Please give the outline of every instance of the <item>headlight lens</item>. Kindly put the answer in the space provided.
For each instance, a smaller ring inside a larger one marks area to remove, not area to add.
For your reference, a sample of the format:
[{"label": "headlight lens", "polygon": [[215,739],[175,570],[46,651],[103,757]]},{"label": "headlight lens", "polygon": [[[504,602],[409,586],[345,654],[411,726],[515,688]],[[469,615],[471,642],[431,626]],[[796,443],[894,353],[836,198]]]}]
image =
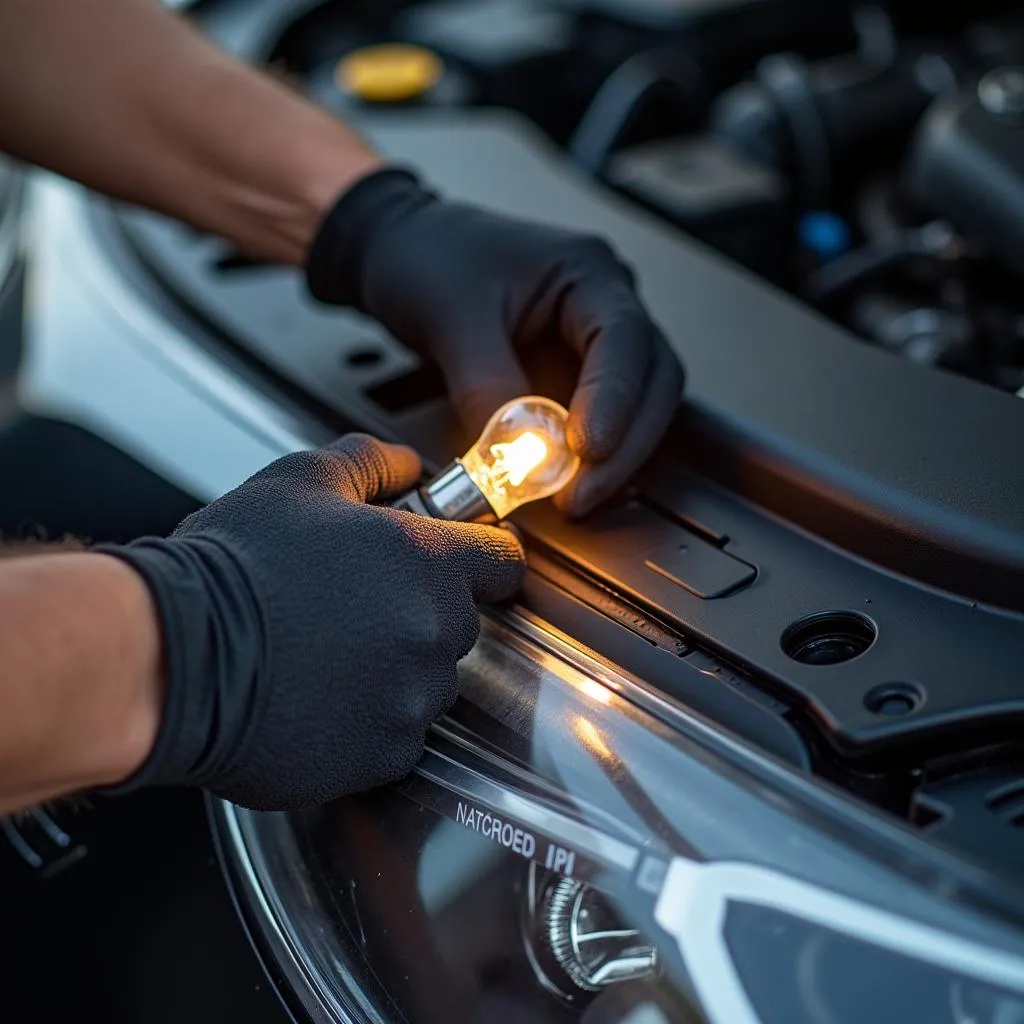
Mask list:
[{"label": "headlight lens", "polygon": [[970,870],[893,824],[764,758],[521,616],[486,620],[480,642],[461,668],[463,701],[433,736],[417,772],[393,788],[300,814],[272,816],[214,804],[222,854],[271,968],[313,1021],[369,1022],[666,1022],[825,1024],[925,1020],[938,1024],[1024,1023],[1024,933],[1017,928],[1011,899],[998,903]]}]

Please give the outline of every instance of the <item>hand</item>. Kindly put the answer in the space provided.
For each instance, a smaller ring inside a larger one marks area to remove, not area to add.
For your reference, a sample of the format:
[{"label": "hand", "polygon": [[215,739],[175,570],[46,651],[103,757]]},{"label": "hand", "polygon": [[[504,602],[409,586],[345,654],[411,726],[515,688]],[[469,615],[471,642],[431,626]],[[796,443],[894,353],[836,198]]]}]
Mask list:
[{"label": "hand", "polygon": [[413,451],[353,434],[326,448],[281,458],[228,495],[188,517],[169,540],[145,539],[124,547],[100,548],[130,563],[148,583],[162,623],[166,677],[163,723],[150,758],[128,785],[183,784],[202,786],[231,801],[261,809],[295,809],[387,783],[408,774],[421,755],[427,727],[453,705],[457,695],[456,664],[474,645],[480,626],[475,602],[508,598],[521,583],[523,551],[511,532],[482,526],[443,522],[366,503],[399,495],[417,482],[421,464]]},{"label": "hand", "polygon": [[652,453],[676,410],[684,382],[682,366],[638,299],[631,273],[602,240],[502,217],[438,199],[403,171],[389,170],[370,175],[344,195],[324,223],[311,250],[307,271],[311,292],[321,300],[351,305],[379,320],[397,339],[437,361],[445,375],[449,392],[467,430],[475,437],[498,405],[532,391],[515,354],[531,346],[569,345],[583,362],[570,408],[569,441],[584,463],[580,474],[556,500],[563,511],[575,516],[585,514],[616,490]]}]

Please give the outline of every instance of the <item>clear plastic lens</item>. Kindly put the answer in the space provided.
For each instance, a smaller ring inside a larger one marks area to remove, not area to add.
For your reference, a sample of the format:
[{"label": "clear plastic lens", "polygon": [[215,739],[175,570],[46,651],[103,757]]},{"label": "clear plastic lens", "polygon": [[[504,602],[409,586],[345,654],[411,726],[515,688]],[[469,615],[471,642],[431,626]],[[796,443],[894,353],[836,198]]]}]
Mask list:
[{"label": "clear plastic lens", "polygon": [[574,477],[580,462],[569,447],[565,432],[568,414],[558,403],[539,396],[529,396],[507,403],[494,414],[476,443],[460,461],[471,478],[487,499],[498,518],[504,518],[523,504],[551,496],[563,488]]},{"label": "clear plastic lens", "polygon": [[900,871],[859,833],[856,847],[831,828],[826,806],[775,787],[784,769],[747,759],[744,750],[533,623],[511,615],[484,615],[480,641],[459,667],[461,701],[432,735],[416,772],[390,788],[290,815],[267,815],[221,806],[221,838],[242,898],[257,920],[293,992],[317,1021],[495,1024],[828,1024],[906,1024],[1021,1024],[1024,1020],[1024,941],[1019,930],[957,898],[953,884],[931,885],[924,871]]}]

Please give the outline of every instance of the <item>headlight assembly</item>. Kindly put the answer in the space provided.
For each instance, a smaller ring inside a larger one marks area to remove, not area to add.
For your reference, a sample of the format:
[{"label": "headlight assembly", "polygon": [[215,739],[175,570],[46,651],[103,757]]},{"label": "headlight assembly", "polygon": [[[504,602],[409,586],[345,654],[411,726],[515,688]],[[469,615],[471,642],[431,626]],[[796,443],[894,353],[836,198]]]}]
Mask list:
[{"label": "headlight assembly", "polygon": [[316,1022],[517,1022],[779,1024],[905,1023],[1002,1024],[1024,1021],[1024,939],[1015,892],[992,890],[989,879],[865,807],[755,752],[558,637],[525,614],[487,618],[479,643],[462,667],[462,701],[432,737],[416,773],[390,789],[299,814],[257,814],[221,804],[212,805],[222,853],[246,919],[272,975],[301,1012]]}]

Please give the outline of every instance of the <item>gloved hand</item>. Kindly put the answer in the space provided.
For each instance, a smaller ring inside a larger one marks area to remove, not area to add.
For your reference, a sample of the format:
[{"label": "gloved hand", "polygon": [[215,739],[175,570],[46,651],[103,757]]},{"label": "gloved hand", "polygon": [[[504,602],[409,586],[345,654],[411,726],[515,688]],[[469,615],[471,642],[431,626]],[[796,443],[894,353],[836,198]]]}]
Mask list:
[{"label": "gloved hand", "polygon": [[509,531],[482,526],[443,522],[368,504],[407,491],[418,479],[421,464],[414,451],[353,434],[326,448],[283,457],[218,501],[188,517],[168,540],[144,539],[128,545],[98,548],[125,561],[143,575],[155,600],[163,632],[166,679],[164,715],[156,744],[145,765],[122,789],[159,783],[201,786],[229,800],[258,809],[296,809],[392,781],[409,772],[420,757],[427,727],[456,701],[456,664],[473,646],[480,626],[475,601],[495,601],[512,595],[522,579],[522,548]]},{"label": "gloved hand", "polygon": [[498,216],[475,208],[443,201],[424,189],[408,172],[392,169],[369,175],[345,194],[325,220],[310,251],[306,275],[312,294],[322,301],[349,305],[377,319],[395,338],[439,363],[466,429],[475,437],[495,410],[507,400],[533,392],[518,363],[516,352],[532,346],[568,345],[582,358],[582,369],[570,407],[569,440],[584,465],[573,482],[555,499],[568,515],[582,515],[616,490],[649,456],[669,424],[680,397],[685,376],[677,358],[638,300],[631,273],[602,240]]}]

